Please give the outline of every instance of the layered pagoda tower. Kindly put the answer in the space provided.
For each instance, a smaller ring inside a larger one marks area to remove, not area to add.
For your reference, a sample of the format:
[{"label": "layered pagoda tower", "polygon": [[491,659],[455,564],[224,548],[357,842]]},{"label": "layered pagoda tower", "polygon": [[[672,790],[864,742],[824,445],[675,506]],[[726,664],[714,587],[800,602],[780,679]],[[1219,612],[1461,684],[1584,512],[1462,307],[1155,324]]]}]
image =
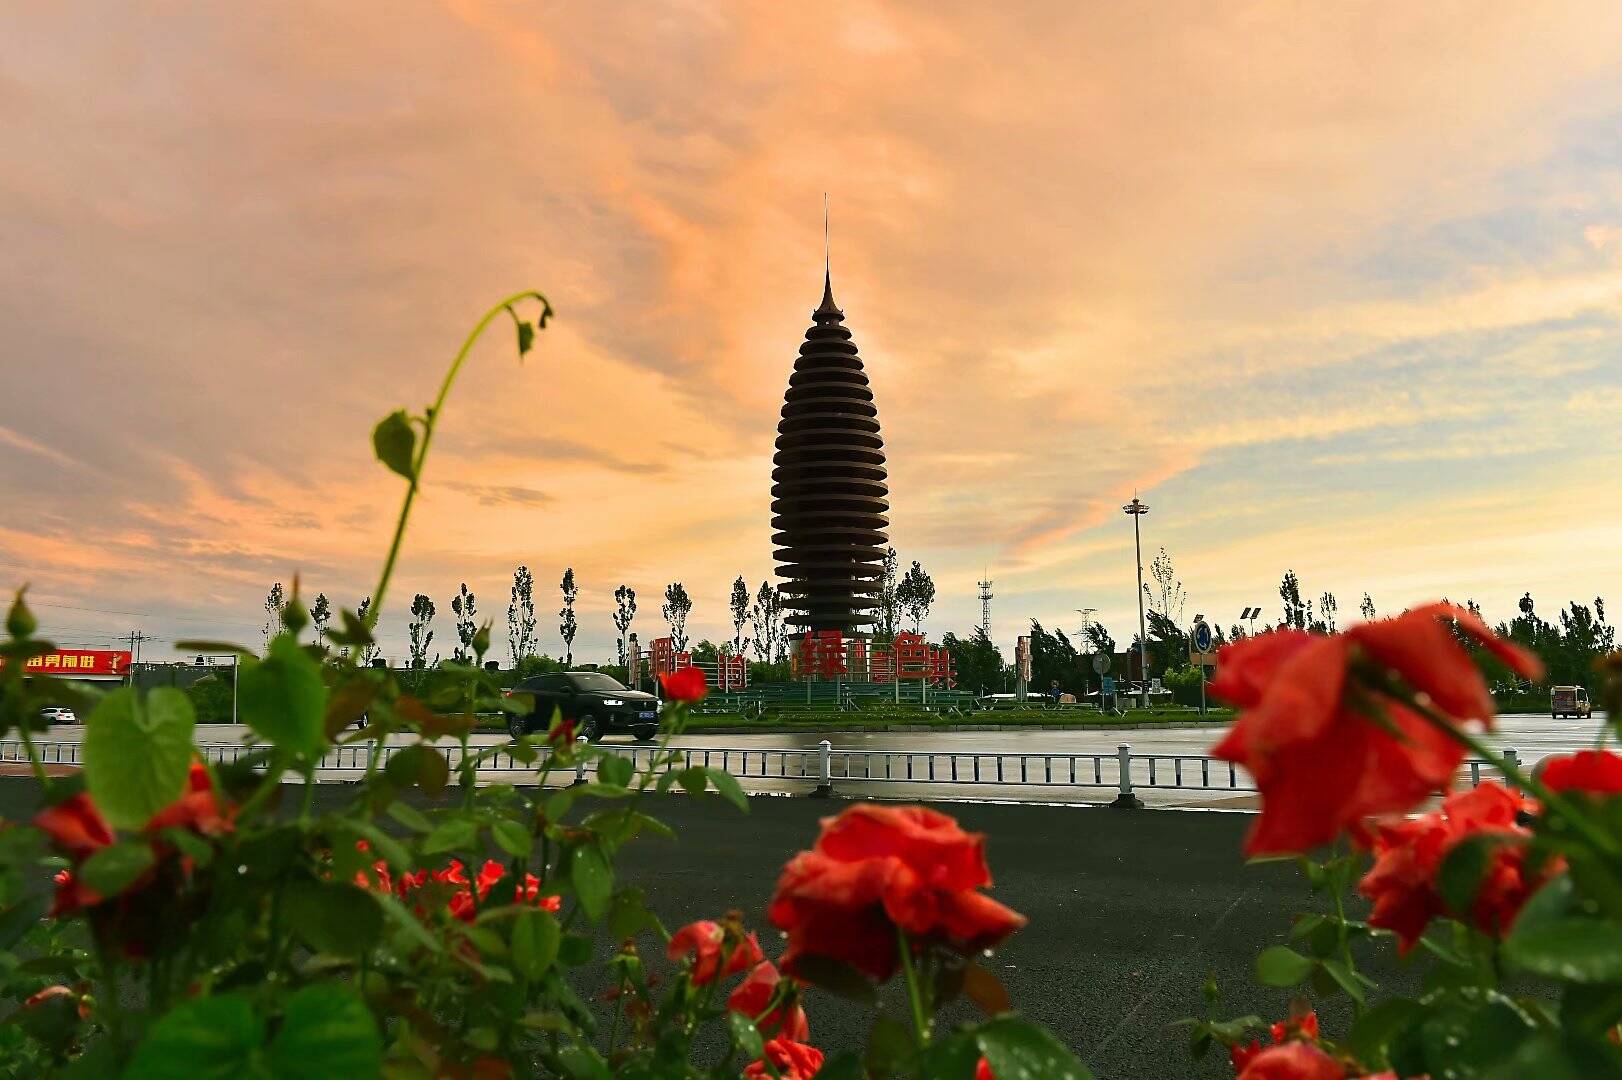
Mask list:
[{"label": "layered pagoda tower", "polygon": [[831,274],[825,274],[825,292],[799,350],[782,409],[772,476],[772,538],[788,623],[800,637],[815,631],[837,631],[846,637],[863,637],[874,622],[887,539],[888,488],[883,445],[873,394],[854,340],[831,293]]}]

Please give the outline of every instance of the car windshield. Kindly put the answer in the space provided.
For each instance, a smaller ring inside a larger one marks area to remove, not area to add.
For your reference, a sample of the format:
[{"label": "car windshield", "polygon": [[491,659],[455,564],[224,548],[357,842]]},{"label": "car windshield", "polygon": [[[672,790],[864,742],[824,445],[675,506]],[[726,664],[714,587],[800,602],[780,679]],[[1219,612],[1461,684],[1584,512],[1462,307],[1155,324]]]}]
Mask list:
[{"label": "car windshield", "polygon": [[607,675],[599,673],[579,673],[568,676],[577,688],[584,691],[601,692],[624,692],[628,689],[617,680]]}]

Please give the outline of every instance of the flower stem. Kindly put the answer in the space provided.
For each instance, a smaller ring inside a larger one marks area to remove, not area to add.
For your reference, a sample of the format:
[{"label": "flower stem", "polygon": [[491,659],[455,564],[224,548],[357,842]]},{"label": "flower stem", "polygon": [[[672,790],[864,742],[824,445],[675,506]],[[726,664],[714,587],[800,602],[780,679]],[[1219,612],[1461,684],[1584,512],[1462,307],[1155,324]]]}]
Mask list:
[{"label": "flower stem", "polygon": [[930,1039],[930,1023],[923,1004],[922,990],[912,959],[910,942],[904,930],[897,926],[898,949],[907,987],[910,1008],[920,1047],[928,1046]]},{"label": "flower stem", "polygon": [[1568,825],[1598,851],[1613,857],[1622,856],[1615,841],[1606,831],[1598,827],[1571,802],[1519,768],[1473,733],[1465,730],[1443,713],[1410,695],[1403,695],[1403,703],[1444,734],[1473,752],[1501,772],[1509,784],[1537,798],[1543,807]]},{"label": "flower stem", "polygon": [[412,475],[399,512],[389,551],[364,619],[368,630],[377,626],[382,611],[383,601],[400,553],[406,528],[419,487],[423,468],[437,423],[450,390],[472,348],[492,321],[504,312],[511,314],[511,305],[527,299],[539,300],[546,315],[551,312],[550,304],[542,294],[533,290],[524,290],[501,300],[484,314],[468,335],[447,372],[434,402],[424,417],[423,432],[412,466]]},{"label": "flower stem", "polygon": [[51,787],[50,780],[44,769],[26,720],[19,725],[20,734],[25,746],[34,775],[41,785],[42,791],[48,793]]}]

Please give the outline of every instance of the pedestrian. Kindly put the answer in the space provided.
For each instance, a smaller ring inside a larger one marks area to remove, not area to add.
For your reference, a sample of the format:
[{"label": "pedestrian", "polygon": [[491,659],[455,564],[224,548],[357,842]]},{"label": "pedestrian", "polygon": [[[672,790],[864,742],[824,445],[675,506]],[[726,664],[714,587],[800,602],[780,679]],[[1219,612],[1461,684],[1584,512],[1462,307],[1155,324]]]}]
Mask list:
[{"label": "pedestrian", "polygon": [[1051,683],[1049,694],[1053,704],[1056,705],[1060,703],[1063,692],[1057,679],[1053,679]]}]

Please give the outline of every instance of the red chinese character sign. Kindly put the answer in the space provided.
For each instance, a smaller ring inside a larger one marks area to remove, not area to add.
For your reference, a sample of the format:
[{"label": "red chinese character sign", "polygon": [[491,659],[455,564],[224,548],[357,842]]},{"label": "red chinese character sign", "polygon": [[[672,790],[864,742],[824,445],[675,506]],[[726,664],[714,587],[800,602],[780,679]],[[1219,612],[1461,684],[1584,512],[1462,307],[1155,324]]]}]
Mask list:
[{"label": "red chinese character sign", "polygon": [[28,658],[24,664],[25,674],[57,675],[97,679],[123,678],[127,673],[133,655],[127,650],[59,649],[52,652]]},{"label": "red chinese character sign", "polygon": [[846,670],[844,635],[839,630],[810,631],[797,642],[793,657],[793,674],[797,677],[832,677],[845,674]]}]

